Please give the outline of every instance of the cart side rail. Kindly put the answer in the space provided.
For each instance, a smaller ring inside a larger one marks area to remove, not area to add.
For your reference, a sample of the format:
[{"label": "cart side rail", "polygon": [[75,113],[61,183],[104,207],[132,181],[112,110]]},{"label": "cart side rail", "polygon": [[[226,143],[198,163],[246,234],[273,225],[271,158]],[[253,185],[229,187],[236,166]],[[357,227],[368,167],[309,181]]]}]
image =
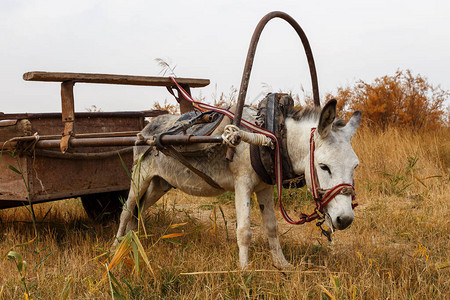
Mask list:
[{"label": "cart side rail", "polygon": [[[27,81],[61,82],[67,81],[71,81],[79,83],[115,84],[124,85],[162,86],[170,87],[174,85],[169,77],[138,76],[132,75],[99,74],[89,73],[79,73],[57,72],[51,72],[34,71],[23,74],[23,79]],[[177,78],[177,82],[190,86],[192,88],[209,86],[210,80],[206,79],[184,78]]]}]

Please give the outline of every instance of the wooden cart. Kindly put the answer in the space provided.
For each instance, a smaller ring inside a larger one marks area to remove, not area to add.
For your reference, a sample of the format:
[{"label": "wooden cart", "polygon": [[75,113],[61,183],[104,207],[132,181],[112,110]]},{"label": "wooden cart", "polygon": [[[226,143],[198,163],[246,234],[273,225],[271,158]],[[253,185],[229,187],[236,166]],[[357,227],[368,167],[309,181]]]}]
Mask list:
[{"label": "wooden cart", "polygon": [[[23,79],[31,81],[42,81],[61,82],[62,113],[36,113],[0,114],[0,145],[3,149],[0,160],[0,209],[43,202],[76,197],[80,197],[89,216],[98,220],[104,219],[117,214],[121,208],[120,196],[126,199],[130,181],[124,165],[130,170],[132,163],[132,149],[137,133],[145,126],[145,118],[157,116],[168,112],[159,110],[145,111],[101,112],[74,112],[73,86],[78,83],[120,84],[133,85],[160,86],[172,89],[173,82],[169,78],[163,77],[131,76],[100,74],[30,72],[24,74]],[[203,79],[178,78],[177,82],[181,83],[188,92],[190,88],[202,87],[209,84],[209,80]],[[191,110],[191,104],[183,99],[179,100],[182,112]],[[79,140],[88,142],[82,145],[76,144]]]}]

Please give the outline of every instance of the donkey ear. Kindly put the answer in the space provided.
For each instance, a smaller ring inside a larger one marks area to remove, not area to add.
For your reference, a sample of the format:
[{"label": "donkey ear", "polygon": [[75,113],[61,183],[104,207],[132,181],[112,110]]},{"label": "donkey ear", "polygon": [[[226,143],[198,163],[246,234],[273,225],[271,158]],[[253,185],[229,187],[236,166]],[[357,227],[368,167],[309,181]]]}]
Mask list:
[{"label": "donkey ear", "polygon": [[356,131],[360,124],[361,120],[361,111],[355,111],[350,118],[344,129],[349,139],[350,140],[351,140]]},{"label": "donkey ear", "polygon": [[320,117],[318,128],[318,131],[321,137],[324,138],[330,133],[332,125],[335,119],[336,115],[336,106],[337,102],[335,99],[331,99],[333,100],[328,101],[324,107],[321,112]]}]

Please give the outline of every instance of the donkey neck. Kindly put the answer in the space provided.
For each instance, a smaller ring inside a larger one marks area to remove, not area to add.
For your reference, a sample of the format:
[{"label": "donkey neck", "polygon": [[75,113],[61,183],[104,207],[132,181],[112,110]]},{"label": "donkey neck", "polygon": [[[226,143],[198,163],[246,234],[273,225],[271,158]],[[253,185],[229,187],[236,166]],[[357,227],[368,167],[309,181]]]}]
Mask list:
[{"label": "donkey neck", "polygon": [[286,118],[287,140],[287,144],[290,158],[292,162],[293,167],[296,174],[304,174],[307,162],[307,158],[309,154],[309,141],[312,128],[317,126],[318,120],[311,119],[303,120],[295,120],[292,118]]}]

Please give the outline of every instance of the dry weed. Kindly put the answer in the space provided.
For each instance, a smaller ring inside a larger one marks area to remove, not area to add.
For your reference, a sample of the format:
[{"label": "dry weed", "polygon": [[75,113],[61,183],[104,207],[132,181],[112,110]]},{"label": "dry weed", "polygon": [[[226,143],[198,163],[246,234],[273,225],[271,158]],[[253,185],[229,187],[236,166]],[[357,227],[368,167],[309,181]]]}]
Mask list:
[{"label": "dry weed", "polygon": [[[354,138],[353,144],[361,162],[356,174],[356,185],[358,196],[355,221],[349,229],[335,234],[333,243],[329,243],[313,225],[290,227],[278,214],[281,240],[286,256],[294,266],[290,271],[278,271],[273,267],[266,240],[260,226],[261,221],[256,204],[252,211],[253,243],[250,250],[250,268],[244,272],[238,271],[238,251],[234,235],[235,219],[234,206],[229,195],[214,201],[188,196],[178,192],[170,192],[144,215],[147,236],[139,238],[151,267],[145,267],[145,261],[137,256],[131,247],[121,261],[115,261],[113,270],[105,270],[105,264],[110,263],[113,256],[109,254],[117,224],[97,225],[87,219],[79,200],[73,199],[35,206],[38,231],[38,239],[32,243],[19,247],[34,237],[34,229],[28,212],[23,207],[0,211],[0,264],[0,299],[13,299],[29,297],[35,299],[101,299],[113,297],[127,299],[172,298],[194,298],[235,299],[239,298],[332,299],[440,299],[447,298],[450,292],[449,243],[449,129],[423,133],[390,129],[384,132],[375,132],[363,127]],[[26,273],[19,273],[14,261],[5,256],[12,250],[19,254],[27,264]],[[109,279],[103,280],[106,271]],[[297,205],[289,205],[293,211]]]}]

